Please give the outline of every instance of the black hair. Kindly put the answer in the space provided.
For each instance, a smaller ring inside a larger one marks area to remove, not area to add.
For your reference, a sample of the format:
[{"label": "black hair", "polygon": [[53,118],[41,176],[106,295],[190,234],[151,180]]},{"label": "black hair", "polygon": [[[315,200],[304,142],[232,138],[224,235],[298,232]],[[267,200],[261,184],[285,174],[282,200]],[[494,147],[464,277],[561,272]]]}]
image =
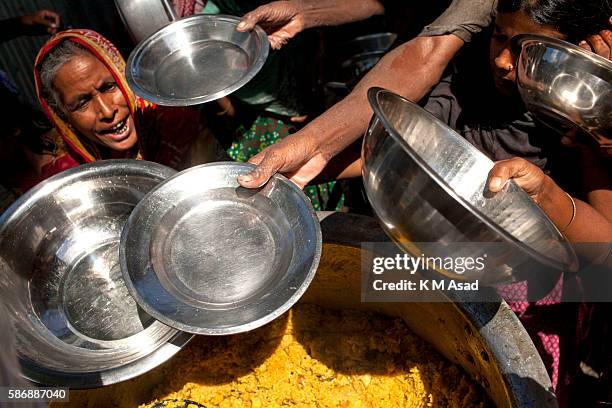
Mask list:
[{"label": "black hair", "polygon": [[612,15],[612,0],[498,0],[497,12],[511,12],[522,11],[538,24],[551,26],[561,33],[567,36],[567,40],[575,43],[601,31],[610,28],[609,20]]}]

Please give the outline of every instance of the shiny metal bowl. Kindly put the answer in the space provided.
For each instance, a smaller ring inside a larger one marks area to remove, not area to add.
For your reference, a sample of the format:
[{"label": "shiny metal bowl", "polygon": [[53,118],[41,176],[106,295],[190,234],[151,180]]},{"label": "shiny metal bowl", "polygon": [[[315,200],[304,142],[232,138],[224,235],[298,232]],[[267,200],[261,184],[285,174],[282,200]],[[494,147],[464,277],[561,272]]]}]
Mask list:
[{"label": "shiny metal bowl", "polygon": [[138,205],[130,216],[122,234],[120,250],[121,266],[128,289],[143,309],[158,320],[178,329],[198,334],[219,335],[248,331],[271,321],[289,309],[304,293],[315,274],[321,251],[321,234],[318,221],[309,200],[299,188],[283,176],[275,175],[262,189],[246,189],[238,185],[237,177],[252,170],[254,165],[222,162],[190,168],[169,179],[151,191]]},{"label": "shiny metal bowl", "polygon": [[130,296],[123,282],[119,265],[119,240],[122,228],[133,208],[150,189],[176,172],[172,169],[150,162],[131,160],[111,160],[80,166],[61,173],[41,183],[24,195],[0,217],[0,297],[7,307],[17,335],[17,347],[24,375],[37,383],[75,387],[92,387],[110,384],[136,376],[162,363],[179,350],[192,337],[156,321],[140,309]]},{"label": "shiny metal bowl", "polygon": [[174,22],[164,27],[139,44],[129,56],[126,67],[126,76],[131,89],[138,95],[149,101],[162,105],[175,106],[182,106],[198,104],[214,100],[230,94],[244,85],[257,74],[264,64],[268,54],[269,46],[265,32],[258,26],[250,32],[239,32],[235,30],[241,18],[224,15],[210,15],[198,14]]},{"label": "shiny metal bowl", "polygon": [[498,243],[496,256],[490,256],[484,269],[458,273],[452,270],[439,270],[450,277],[465,280],[480,280],[484,285],[522,280],[521,266],[529,265],[534,274],[552,281],[560,270],[576,270],[577,260],[571,247],[544,213],[521,188],[511,181],[504,190],[496,194],[490,193],[486,186],[489,171],[494,163],[454,131],[419,106],[389,91],[372,87],[368,92],[369,101],[375,113],[364,139],[362,151],[364,183],[368,197],[383,227],[392,239],[408,252],[420,251],[418,242],[436,242],[442,247],[459,242]]},{"label": "shiny metal bowl", "polygon": [[554,128],[562,131],[576,127],[585,131],[591,135],[612,153],[612,63],[606,59],[572,44],[557,39],[535,35],[520,35],[513,38],[514,49],[519,55],[517,65],[517,83],[522,97],[528,109],[542,121]]}]

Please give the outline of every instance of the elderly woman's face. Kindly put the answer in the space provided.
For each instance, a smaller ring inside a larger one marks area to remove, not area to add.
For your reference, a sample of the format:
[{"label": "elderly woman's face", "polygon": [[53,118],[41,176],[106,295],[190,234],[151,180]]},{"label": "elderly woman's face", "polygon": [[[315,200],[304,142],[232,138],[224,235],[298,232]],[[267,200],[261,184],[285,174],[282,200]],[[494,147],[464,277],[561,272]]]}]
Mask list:
[{"label": "elderly woman's face", "polygon": [[516,74],[516,56],[511,52],[510,45],[510,41],[513,36],[520,34],[538,34],[561,39],[566,37],[557,31],[553,27],[538,24],[521,11],[509,13],[499,13],[496,18],[494,29],[490,44],[490,63],[494,78],[495,85],[499,92],[505,95],[512,95],[518,91],[515,84]]},{"label": "elderly woman's face", "polygon": [[116,151],[124,151],[133,147],[137,140],[137,134],[127,102],[123,94],[117,85],[111,73],[102,62],[92,56],[80,55],[73,58],[59,69],[54,82],[54,87],[58,92],[68,120],[77,131],[85,137],[97,143]]}]

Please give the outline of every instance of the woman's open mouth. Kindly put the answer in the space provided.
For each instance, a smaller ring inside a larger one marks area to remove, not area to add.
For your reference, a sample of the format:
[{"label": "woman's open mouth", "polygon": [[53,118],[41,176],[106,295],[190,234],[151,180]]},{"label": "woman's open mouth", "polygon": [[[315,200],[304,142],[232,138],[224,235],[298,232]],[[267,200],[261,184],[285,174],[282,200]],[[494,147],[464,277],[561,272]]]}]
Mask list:
[{"label": "woman's open mouth", "polygon": [[119,122],[111,128],[98,132],[97,133],[102,136],[109,137],[116,141],[121,140],[129,135],[130,129],[130,117],[129,114],[126,118]]}]

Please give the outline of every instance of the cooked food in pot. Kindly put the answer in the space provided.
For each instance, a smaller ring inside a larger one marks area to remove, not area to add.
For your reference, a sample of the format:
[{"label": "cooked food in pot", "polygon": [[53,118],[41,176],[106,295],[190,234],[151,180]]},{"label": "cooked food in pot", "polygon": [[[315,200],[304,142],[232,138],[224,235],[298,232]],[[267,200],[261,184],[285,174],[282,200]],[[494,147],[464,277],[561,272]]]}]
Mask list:
[{"label": "cooked food in pot", "polygon": [[251,332],[227,337],[198,337],[163,368],[165,380],[153,392],[154,401],[141,407],[150,407],[164,400],[189,400],[211,407],[277,407],[282,406],[321,407],[483,407],[491,405],[484,393],[459,367],[446,360],[420,338],[413,334],[401,319],[383,315],[350,310],[332,311],[313,305],[296,305],[289,313],[266,326]]}]

